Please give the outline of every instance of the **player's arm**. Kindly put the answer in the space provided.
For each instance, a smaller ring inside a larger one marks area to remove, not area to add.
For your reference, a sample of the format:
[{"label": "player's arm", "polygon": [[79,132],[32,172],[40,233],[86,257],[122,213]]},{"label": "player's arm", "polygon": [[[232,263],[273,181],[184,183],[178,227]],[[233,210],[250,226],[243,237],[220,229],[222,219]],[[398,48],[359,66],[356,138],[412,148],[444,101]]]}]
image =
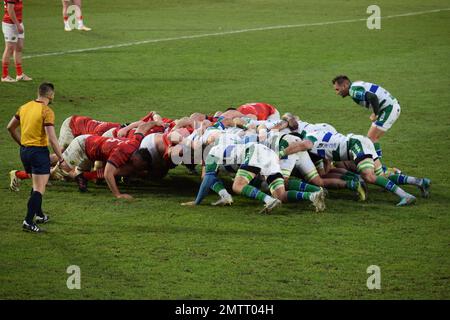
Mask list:
[{"label": "player's arm", "polygon": [[279,131],[284,129],[288,127],[289,125],[287,121],[283,120],[280,121],[280,122],[274,125],[271,129],[271,130],[276,131],[278,130]]},{"label": "player's arm", "polygon": [[46,133],[51,146],[54,152],[57,156],[60,163],[64,161],[64,158],[63,160],[61,149],[59,145],[54,126],[52,125],[46,125],[45,128]]},{"label": "player's arm", "polygon": [[14,8],[15,3],[9,3],[8,1],[7,6],[7,10],[8,14],[13,22],[16,26],[19,33],[21,34],[23,33],[23,29],[20,24],[16,16]]},{"label": "player's arm", "polygon": [[16,129],[18,129],[20,124],[20,121],[15,115],[10,121],[8,125],[7,124],[7,128],[11,136],[15,142],[21,146],[21,139],[19,131]]},{"label": "player's arm", "polygon": [[104,170],[104,177],[111,191],[116,198],[132,199],[132,196],[127,194],[121,194],[117,186],[115,179],[115,177],[118,173],[119,172],[119,168],[118,168],[110,162],[107,162],[107,163]]},{"label": "player's arm", "polygon": [[376,116],[378,114],[379,110],[379,101],[377,95],[369,91],[368,90],[365,94],[365,98],[369,105],[372,106],[373,112]]},{"label": "player's arm", "polygon": [[304,141],[293,142],[295,143],[290,143],[288,147],[280,151],[279,154],[280,158],[291,154],[295,154],[295,153],[312,149],[314,143],[309,140],[302,140]]},{"label": "player's arm", "polygon": [[143,121],[139,120],[138,120],[122,128],[117,132],[117,136],[120,137],[126,137],[129,131],[133,129],[138,127],[140,124],[144,123]]}]

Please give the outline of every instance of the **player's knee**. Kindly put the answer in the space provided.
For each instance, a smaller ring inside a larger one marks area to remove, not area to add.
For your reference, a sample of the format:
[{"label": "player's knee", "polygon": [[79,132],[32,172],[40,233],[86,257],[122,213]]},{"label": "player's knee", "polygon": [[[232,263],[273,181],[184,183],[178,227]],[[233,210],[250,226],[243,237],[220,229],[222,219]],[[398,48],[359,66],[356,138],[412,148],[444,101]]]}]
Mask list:
[{"label": "player's knee", "polygon": [[374,172],[372,171],[364,171],[361,173],[361,177],[368,183],[372,183],[371,184],[375,183],[376,179],[376,176]]},{"label": "player's knee", "polygon": [[246,184],[246,182],[244,181],[241,180],[243,179],[236,178],[234,182],[233,181],[232,189],[234,193],[239,194],[240,194],[242,190]]}]

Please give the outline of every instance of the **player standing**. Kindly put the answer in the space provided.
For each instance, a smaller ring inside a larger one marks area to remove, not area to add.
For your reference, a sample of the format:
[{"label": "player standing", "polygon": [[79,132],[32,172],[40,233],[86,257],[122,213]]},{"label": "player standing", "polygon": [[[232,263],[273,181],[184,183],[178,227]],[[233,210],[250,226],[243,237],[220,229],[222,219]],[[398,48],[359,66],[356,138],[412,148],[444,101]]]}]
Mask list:
[{"label": "player standing", "polygon": [[379,158],[381,161],[382,155],[382,151],[379,141],[386,131],[389,130],[400,115],[401,109],[398,100],[394,97],[385,89],[375,84],[362,81],[351,82],[347,76],[343,75],[339,75],[332,80],[336,93],[344,98],[349,95],[354,102],[364,107],[372,110],[370,117],[372,124],[367,134],[367,137],[372,140]]},{"label": "player standing", "polygon": [[87,27],[84,25],[82,13],[81,9],[82,3],[81,5],[82,0],[62,0],[63,8],[64,30],[67,31],[72,31],[72,29],[69,22],[68,10],[71,4],[75,5],[78,8],[75,12],[77,22],[76,27],[77,30],[84,31],[91,31],[92,29]]},{"label": "player standing", "polygon": [[[22,66],[22,52],[24,45],[24,39],[25,35],[22,20],[23,4],[23,0],[4,0],[4,16],[2,22],[2,31],[4,35],[5,43],[5,49],[2,58],[2,73],[1,82],[30,81],[33,79],[23,73]],[[9,62],[12,55],[14,58],[16,70],[16,79],[9,76]]]},{"label": "player standing", "polygon": [[[48,216],[42,212],[42,199],[50,173],[50,160],[48,146],[49,141],[58,158],[60,163],[64,162],[58,143],[54,127],[54,120],[55,118],[53,110],[48,106],[54,100],[54,86],[50,83],[44,83],[39,86],[38,98],[20,107],[14,117],[12,118],[7,127],[12,137],[20,146],[20,154],[22,162],[27,173],[32,175],[33,188],[28,203],[28,209],[27,214],[23,223],[23,230],[37,233],[42,231],[33,220],[36,215],[36,223],[44,223],[48,221]],[[20,125],[20,133],[17,131]]]}]

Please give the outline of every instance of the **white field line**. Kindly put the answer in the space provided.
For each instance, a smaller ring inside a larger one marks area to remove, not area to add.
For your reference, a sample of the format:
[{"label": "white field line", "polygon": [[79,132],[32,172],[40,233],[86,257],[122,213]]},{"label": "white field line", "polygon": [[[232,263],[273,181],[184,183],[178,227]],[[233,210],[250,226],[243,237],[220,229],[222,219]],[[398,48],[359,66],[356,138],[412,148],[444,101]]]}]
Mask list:
[{"label": "white field line", "polygon": [[[221,32],[195,35],[189,35],[176,37],[156,39],[152,39],[126,43],[88,48],[46,53],[36,54],[23,56],[23,59],[29,59],[41,57],[54,56],[79,53],[109,49],[141,45],[145,44],[163,42],[192,39],[220,36],[250,32],[282,29],[295,28],[330,25],[366,21],[368,18],[360,18],[358,19],[341,20],[333,21],[312,23],[288,25],[283,25],[263,27]],[[450,8],[439,9],[407,13],[380,17],[383,19],[388,19],[401,17],[412,16],[449,11]]]}]

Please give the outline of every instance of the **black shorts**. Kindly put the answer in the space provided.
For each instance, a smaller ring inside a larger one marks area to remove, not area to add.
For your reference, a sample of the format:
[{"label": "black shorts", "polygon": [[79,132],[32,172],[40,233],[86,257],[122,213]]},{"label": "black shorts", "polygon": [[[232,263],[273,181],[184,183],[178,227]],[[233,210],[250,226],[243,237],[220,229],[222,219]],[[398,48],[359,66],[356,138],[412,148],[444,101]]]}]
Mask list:
[{"label": "black shorts", "polygon": [[20,149],[20,155],[25,171],[29,174],[50,174],[50,157],[48,148],[46,147],[29,146],[29,147],[22,146]]}]

